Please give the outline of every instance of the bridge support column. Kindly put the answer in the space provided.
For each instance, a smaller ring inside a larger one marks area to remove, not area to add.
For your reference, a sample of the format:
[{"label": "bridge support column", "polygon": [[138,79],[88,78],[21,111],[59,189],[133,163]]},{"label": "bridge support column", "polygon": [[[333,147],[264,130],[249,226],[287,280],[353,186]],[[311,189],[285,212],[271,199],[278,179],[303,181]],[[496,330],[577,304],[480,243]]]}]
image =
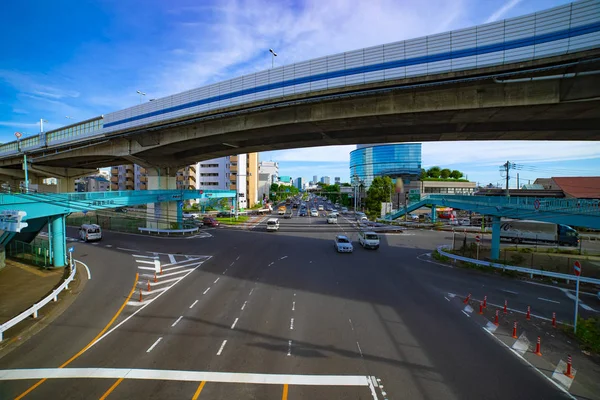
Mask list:
[{"label": "bridge support column", "polygon": [[51,237],[48,239],[51,241],[53,254],[53,266],[56,268],[63,267],[65,266],[66,254],[65,219],[65,215],[57,215],[50,217],[51,228],[49,231],[51,232]]},{"label": "bridge support column", "polygon": [[[177,223],[177,226],[181,226],[183,218],[181,205],[183,201],[167,201],[147,204],[147,220],[146,227],[156,229],[171,229],[173,223]],[[148,168],[148,190],[177,190],[176,177],[177,170],[173,168]]]},{"label": "bridge support column", "polygon": [[431,221],[432,223],[436,223],[437,221],[437,210],[435,205],[432,205],[431,210]]},{"label": "bridge support column", "polygon": [[492,227],[491,250],[491,260],[499,260],[500,256],[500,234],[501,218],[494,216],[492,219]]}]

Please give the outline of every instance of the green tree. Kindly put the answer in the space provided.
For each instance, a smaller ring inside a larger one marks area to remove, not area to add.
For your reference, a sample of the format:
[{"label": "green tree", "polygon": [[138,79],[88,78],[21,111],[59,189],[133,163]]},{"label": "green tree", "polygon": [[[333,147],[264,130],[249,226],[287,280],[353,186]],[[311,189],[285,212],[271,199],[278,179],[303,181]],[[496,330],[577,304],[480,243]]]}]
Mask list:
[{"label": "green tree", "polygon": [[394,185],[392,179],[386,176],[384,177],[375,177],[372,182],[367,192],[366,200],[365,201],[369,216],[376,217],[380,215],[381,211],[381,202],[389,202],[390,194],[394,192]]},{"label": "green tree", "polygon": [[439,178],[440,176],[441,170],[439,166],[433,166],[427,170],[427,177],[432,178]]},{"label": "green tree", "polygon": [[218,203],[219,208],[224,209],[229,209],[230,207],[230,202],[228,198],[221,198]]},{"label": "green tree", "polygon": [[449,169],[445,168],[440,171],[440,177],[444,179],[448,179],[449,178],[451,174],[451,170]]},{"label": "green tree", "polygon": [[421,171],[420,175],[420,179],[422,180],[426,178],[427,178],[427,172],[426,170],[422,168]]},{"label": "green tree", "polygon": [[457,170],[452,170],[450,177],[454,179],[461,179],[463,177],[463,173]]}]

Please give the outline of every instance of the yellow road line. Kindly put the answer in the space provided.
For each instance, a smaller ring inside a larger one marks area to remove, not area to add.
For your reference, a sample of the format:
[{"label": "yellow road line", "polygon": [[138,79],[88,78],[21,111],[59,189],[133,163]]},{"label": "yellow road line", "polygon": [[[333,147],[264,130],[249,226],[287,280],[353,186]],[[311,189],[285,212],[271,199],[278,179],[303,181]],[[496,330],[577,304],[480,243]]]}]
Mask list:
[{"label": "yellow road line", "polygon": [[206,381],[202,381],[199,385],[197,389],[192,398],[192,400],[197,400],[203,388],[206,383]]},{"label": "yellow road line", "polygon": [[[120,314],[135,291],[139,276],[136,272],[136,277],[131,291],[119,309],[113,317],[109,322],[92,341],[91,341],[81,350],[60,366],[57,368],[64,368],[73,361],[86,351],[92,344],[104,334],[114,322]],[[47,380],[47,378],[43,378],[13,400],[20,400],[40,385]]]},{"label": "yellow road line", "polygon": [[122,382],[124,378],[119,378],[105,393],[101,396],[99,400],[105,400],[116,387]]},{"label": "yellow road line", "polygon": [[284,384],[283,387],[282,400],[287,400],[288,396],[288,384]]}]

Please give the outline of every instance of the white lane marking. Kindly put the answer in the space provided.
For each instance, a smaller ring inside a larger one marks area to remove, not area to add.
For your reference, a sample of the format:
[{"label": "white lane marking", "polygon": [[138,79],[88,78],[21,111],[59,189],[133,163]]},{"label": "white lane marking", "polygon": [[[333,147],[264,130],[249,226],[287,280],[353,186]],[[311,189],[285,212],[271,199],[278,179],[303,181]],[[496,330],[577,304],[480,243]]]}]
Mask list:
[{"label": "white lane marking", "polygon": [[376,393],[375,389],[371,380],[370,378],[369,380],[367,376],[367,385],[369,388],[371,392],[372,397],[374,400],[378,400],[378,397]]},{"label": "white lane marking", "polygon": [[426,259],[420,258],[423,256],[430,257],[431,255],[431,253],[426,253],[416,257],[418,260],[438,265],[449,268],[453,269],[454,267],[450,265]]},{"label": "white lane marking", "polygon": [[572,396],[568,391],[559,384],[546,375],[546,374],[538,369],[532,364],[528,361],[520,354],[505,343],[502,340],[495,336],[495,334],[489,331],[484,327],[481,328],[498,342],[500,343],[523,361],[528,364],[530,368],[537,372],[543,377],[547,380],[566,394],[570,399],[576,400],[576,397]]},{"label": "white lane marking", "polygon": [[245,301],[241,308],[242,312],[243,311],[247,303],[247,301]]},{"label": "white lane marking", "polygon": [[105,246],[105,247],[110,248],[113,246],[109,244],[108,244],[106,245]]},{"label": "white lane marking", "polygon": [[136,261],[137,263],[148,264],[154,265],[155,264],[154,261],[138,260],[136,258]]},{"label": "white lane marking", "polygon": [[195,300],[189,307],[190,309],[194,307],[198,302],[200,300]]},{"label": "white lane marking", "polygon": [[462,313],[468,317],[470,317],[470,315],[466,312],[463,310],[461,310]]},{"label": "white lane marking", "polygon": [[349,317],[349,322],[351,326],[352,331],[354,331],[354,327],[352,322],[350,318]]},{"label": "white lane marking", "polygon": [[158,259],[158,257],[154,256],[150,256],[134,254],[131,256],[138,258],[145,258],[154,259]]},{"label": "white lane marking", "polygon": [[176,266],[180,266],[183,264],[188,263],[192,263],[187,265],[191,265],[195,264],[194,261],[205,261],[201,258],[188,258],[185,260],[183,260],[179,262],[174,263],[170,263],[162,264],[163,268],[165,267]]},{"label": "white lane marking", "polygon": [[288,257],[289,256],[284,256],[279,259],[282,260]]},{"label": "white lane marking", "polygon": [[516,295],[518,295],[518,292],[513,291],[505,289],[498,289],[501,291],[509,293]]},{"label": "white lane marking", "polygon": [[372,383],[375,387],[379,387],[379,385],[375,376],[371,376],[370,378]]},{"label": "white lane marking", "polygon": [[189,264],[177,266],[166,268],[164,268],[164,264],[162,270],[164,272],[176,270],[184,268],[195,266],[198,263],[192,263],[190,264]]},{"label": "white lane marking", "polygon": [[250,293],[249,291],[249,296],[252,295],[254,289],[251,289]]},{"label": "white lane marking", "polygon": [[238,255],[236,259],[236,261],[239,260],[240,256]]},{"label": "white lane marking", "polygon": [[96,242],[92,243],[92,245],[99,245],[97,244],[99,243]]},{"label": "white lane marking", "polygon": [[448,299],[445,295],[444,298],[448,301],[450,301],[450,299]]},{"label": "white lane marking", "polygon": [[295,311],[295,300],[292,304],[292,311]]},{"label": "white lane marking", "polygon": [[[552,285],[544,284],[536,282],[526,281],[522,281],[522,282],[533,285],[539,286],[546,287],[558,290],[563,290],[563,288],[557,287]],[[580,288],[580,295],[586,295],[596,297],[597,295],[597,293],[588,292],[582,291]]]},{"label": "white lane marking", "polygon": [[224,275],[227,271],[229,269],[225,269],[222,274]]},{"label": "white lane marking", "polygon": [[176,260],[174,255],[173,254],[169,254],[168,256],[170,261],[172,264],[176,263]]},{"label": "white lane marking", "polygon": [[292,344],[292,340],[289,340],[288,343],[288,351],[287,356],[291,356],[291,350]]},{"label": "white lane marking", "polygon": [[291,318],[290,325],[290,330],[293,330],[294,328],[294,318]]},{"label": "white lane marking", "polygon": [[212,283],[217,283],[220,278],[219,277]]},{"label": "white lane marking", "polygon": [[294,293],[293,296],[296,296],[296,293]]},{"label": "white lane marking", "polygon": [[162,339],[162,337],[159,337],[155,342],[154,344],[149,347],[151,348],[148,348],[147,353],[151,352],[154,348]]},{"label": "white lane marking", "polygon": [[170,370],[145,369],[111,368],[97,368],[68,368],[22,369],[0,370],[0,381],[47,379],[85,379],[92,378],[115,379],[121,378],[189,382],[197,382],[201,381],[225,383],[243,383],[256,384],[326,386],[371,386],[372,383],[368,376],[360,375],[299,375],[221,372]]},{"label": "white lane marking", "polygon": [[176,325],[183,317],[184,316],[180,316],[172,325],[172,327],[176,326]]},{"label": "white lane marking", "polygon": [[80,264],[84,266],[87,272],[88,278],[88,280],[91,280],[91,274],[90,270],[86,264],[78,260],[75,260],[75,262]]},{"label": "white lane marking", "polygon": [[204,296],[210,289],[210,287],[208,287],[203,293]]},{"label": "white lane marking", "polygon": [[227,342],[227,340],[224,340],[222,343],[222,344],[219,349],[216,355],[221,355],[222,352]]},{"label": "white lane marking", "polygon": [[[570,290],[561,288],[560,290],[563,291],[568,298],[572,300],[576,300],[576,296],[572,294]],[[582,302],[580,298],[579,302],[579,306],[583,308],[588,311],[598,312],[596,310]]]},{"label": "white lane marking", "polygon": [[237,323],[239,318],[236,318],[233,323],[231,327],[231,329],[234,329]]},{"label": "white lane marking", "polygon": [[558,301],[553,300],[544,298],[538,297],[538,300],[547,301],[545,302],[550,302],[558,304],[560,304],[560,302]]},{"label": "white lane marking", "polygon": [[274,264],[274,262],[271,262],[271,263],[267,265],[270,266]]},{"label": "white lane marking", "polygon": [[155,271],[155,267],[145,267],[139,266],[136,268],[144,270],[148,270]]},{"label": "white lane marking", "polygon": [[[533,317],[543,320],[547,321],[551,321],[551,318],[547,318],[533,313],[529,314]],[[526,312],[508,307],[507,306],[507,310],[513,312],[525,315],[527,313]],[[486,305],[504,309],[504,305],[499,305],[492,303],[488,302]],[[557,320],[557,323],[569,326],[573,326],[571,324]],[[475,301],[479,301],[481,300],[473,299]]]},{"label": "white lane marking", "polygon": [[[164,274],[164,273],[160,275],[161,278],[163,278],[176,275],[185,273],[189,271],[189,269],[183,269],[179,271],[176,271]],[[164,272],[164,270],[162,271]]]},{"label": "white lane marking", "polygon": [[360,354],[362,358],[363,356],[362,350],[358,341],[356,343],[359,350],[359,352]]},{"label": "white lane marking", "polygon": [[132,249],[118,247],[116,248],[120,250],[127,251],[135,252],[138,250]]},{"label": "white lane marking", "polygon": [[234,260],[230,265],[231,266],[233,266],[235,262]]}]

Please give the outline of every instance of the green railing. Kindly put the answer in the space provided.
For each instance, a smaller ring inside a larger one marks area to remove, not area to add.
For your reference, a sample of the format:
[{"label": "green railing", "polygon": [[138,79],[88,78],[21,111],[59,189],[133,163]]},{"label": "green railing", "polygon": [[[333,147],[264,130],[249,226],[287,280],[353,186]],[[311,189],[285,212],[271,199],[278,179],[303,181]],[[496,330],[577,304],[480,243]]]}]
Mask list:
[{"label": "green railing", "polygon": [[49,243],[47,240],[37,238],[30,243],[14,240],[5,248],[6,252],[6,256],[14,259],[21,260],[27,263],[46,268],[52,268],[52,258]]},{"label": "green railing", "polygon": [[[67,225],[78,227],[84,224],[98,224],[102,229],[120,232],[131,233],[140,233],[138,228],[147,226],[147,219],[143,217],[115,216],[95,215],[89,216],[68,216],[66,220]],[[172,229],[177,229],[177,222],[173,220],[160,220],[151,222],[170,223],[171,225]],[[195,225],[184,223],[182,228],[191,228]]]}]

